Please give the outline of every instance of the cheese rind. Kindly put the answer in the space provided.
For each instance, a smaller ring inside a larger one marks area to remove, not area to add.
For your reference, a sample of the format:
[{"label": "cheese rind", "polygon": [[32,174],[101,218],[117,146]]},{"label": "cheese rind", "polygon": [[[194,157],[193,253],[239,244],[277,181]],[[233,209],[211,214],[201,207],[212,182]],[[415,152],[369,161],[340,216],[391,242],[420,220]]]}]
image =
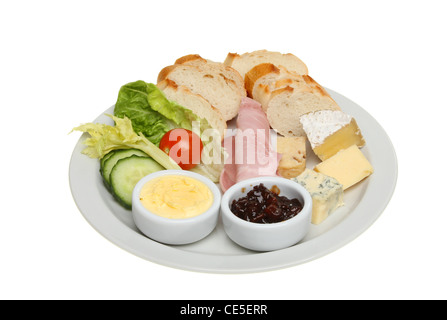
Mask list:
[{"label": "cheese rind", "polygon": [[365,145],[365,141],[355,119],[351,116],[341,111],[324,110],[304,115],[299,119],[308,138],[314,153],[323,161],[331,157],[341,150],[349,147],[354,144],[361,148]]},{"label": "cheese rind", "polygon": [[285,178],[292,178],[297,176],[305,170],[306,166],[306,141],[304,137],[277,137],[277,152],[282,155],[278,167],[278,174]]},{"label": "cheese rind", "polygon": [[314,170],[318,172],[334,178],[343,185],[343,190],[345,190],[359,182],[373,173],[374,171],[373,167],[358,147],[357,145],[353,145],[340,151],[333,156],[315,166]]},{"label": "cheese rind", "polygon": [[339,207],[344,205],[343,198],[343,187],[336,179],[314,171],[310,169],[307,169],[297,177],[290,179],[300,184],[307,189],[312,198],[312,202],[313,206],[312,211],[312,223],[317,225],[324,221],[333,211]]}]

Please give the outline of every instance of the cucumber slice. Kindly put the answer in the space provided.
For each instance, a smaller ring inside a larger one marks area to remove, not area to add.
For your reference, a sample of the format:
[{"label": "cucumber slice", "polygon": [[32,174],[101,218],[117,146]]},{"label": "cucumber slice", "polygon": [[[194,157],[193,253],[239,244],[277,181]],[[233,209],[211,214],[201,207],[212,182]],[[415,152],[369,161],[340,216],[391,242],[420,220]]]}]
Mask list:
[{"label": "cucumber slice", "polygon": [[125,208],[131,209],[132,203],[132,194],[136,184],[145,176],[154,172],[164,170],[164,167],[157,163],[156,161],[149,157],[143,157],[134,155],[129,157],[118,160],[114,166],[110,174],[110,183],[115,197]]},{"label": "cucumber slice", "polygon": [[102,177],[103,175],[103,170],[104,164],[108,158],[109,158],[115,153],[120,150],[113,150],[108,153],[102,158],[101,157],[100,164],[100,173]]},{"label": "cucumber slice", "polygon": [[101,172],[104,180],[107,187],[110,187],[110,174],[113,168],[117,162],[121,159],[123,159],[129,157],[133,155],[137,155],[143,157],[148,157],[148,155],[142,151],[137,149],[119,149],[121,150],[116,150],[112,155],[105,160],[102,168],[102,172]]}]

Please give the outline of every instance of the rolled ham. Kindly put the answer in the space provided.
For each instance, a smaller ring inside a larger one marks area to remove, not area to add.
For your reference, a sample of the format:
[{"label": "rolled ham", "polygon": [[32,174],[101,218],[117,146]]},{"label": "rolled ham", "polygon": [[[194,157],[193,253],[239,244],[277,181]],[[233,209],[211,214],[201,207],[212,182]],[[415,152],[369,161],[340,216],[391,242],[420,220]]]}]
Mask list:
[{"label": "rolled ham", "polygon": [[236,122],[236,133],[225,138],[223,142],[223,146],[227,154],[224,167],[220,179],[220,185],[223,192],[236,183],[250,178],[264,176],[276,176],[276,174],[281,155],[275,152],[272,143],[270,135],[270,126],[265,113],[262,109],[261,104],[250,98],[242,98],[240,107]]}]

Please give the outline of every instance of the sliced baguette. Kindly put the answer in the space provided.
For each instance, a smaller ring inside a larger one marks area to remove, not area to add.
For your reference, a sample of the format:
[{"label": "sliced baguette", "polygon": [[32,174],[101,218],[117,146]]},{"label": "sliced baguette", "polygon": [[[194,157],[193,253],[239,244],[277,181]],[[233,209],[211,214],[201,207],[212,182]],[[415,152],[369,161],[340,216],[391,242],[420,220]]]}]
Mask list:
[{"label": "sliced baguette", "polygon": [[289,86],[293,88],[304,87],[308,86],[305,80],[305,76],[290,72],[283,67],[277,67],[269,63],[257,65],[246,74],[246,84],[250,89],[250,93],[251,97],[260,102],[265,112],[267,109],[269,100],[273,91]]},{"label": "sliced baguette", "polygon": [[217,62],[207,59],[202,58],[199,54],[190,54],[179,58],[175,62],[175,64],[184,64],[197,66],[203,69],[211,69],[215,71],[223,74],[223,76],[229,79],[235,83],[237,87],[241,90],[241,95],[246,97],[246,92],[244,82],[244,80],[236,70],[228,66],[225,66],[222,62]]},{"label": "sliced baguette", "polygon": [[247,93],[248,97],[253,97],[252,93],[257,81],[264,78],[268,82],[276,80],[279,76],[280,72],[279,68],[273,64],[269,63],[263,63],[255,66],[247,72],[245,74],[244,80]]},{"label": "sliced baguette", "polygon": [[208,61],[200,56],[201,55],[195,54],[190,54],[181,57],[176,60],[174,64],[185,64],[192,63],[190,64],[201,63],[205,63]]},{"label": "sliced baguette", "polygon": [[306,113],[324,110],[341,110],[337,103],[332,99],[325,89],[308,75],[303,75],[296,79],[281,79],[268,85],[261,85],[262,90],[255,91],[254,99],[262,103],[271,127],[284,136],[305,136],[305,133],[300,122],[300,117]]},{"label": "sliced baguette", "polygon": [[199,117],[207,120],[211,127],[217,131],[222,141],[223,139],[227,125],[219,110],[215,108],[205,99],[201,96],[194,93],[186,87],[177,85],[173,80],[164,80],[157,84],[158,88],[163,91],[167,99],[177,102],[180,105],[190,110]]},{"label": "sliced baguette", "polygon": [[245,84],[247,93],[251,98],[255,94],[252,92],[261,89],[266,85],[270,86],[275,83],[276,89],[286,86],[291,84],[294,79],[299,81],[302,79],[301,75],[294,72],[288,71],[285,67],[281,66],[276,66],[271,63],[263,63],[258,65],[257,65],[247,72],[245,76]]},{"label": "sliced baguette", "polygon": [[165,80],[172,80],[178,85],[183,85],[190,89],[192,92],[200,95],[221,112],[225,121],[233,119],[238,113],[241,100],[246,94],[243,81],[240,76],[234,69],[227,67],[221,63],[217,63],[204,59],[197,55],[190,55],[178,59],[176,64],[168,66],[161,70],[158,76],[158,82]]},{"label": "sliced baguette", "polygon": [[285,54],[278,52],[263,50],[259,50],[250,52],[240,55],[236,53],[228,53],[226,58],[224,64],[237,70],[243,79],[245,79],[245,74],[257,65],[264,63],[270,63],[278,67],[281,66],[292,72],[303,75],[308,74],[308,69],[304,62],[294,55],[289,53]]}]

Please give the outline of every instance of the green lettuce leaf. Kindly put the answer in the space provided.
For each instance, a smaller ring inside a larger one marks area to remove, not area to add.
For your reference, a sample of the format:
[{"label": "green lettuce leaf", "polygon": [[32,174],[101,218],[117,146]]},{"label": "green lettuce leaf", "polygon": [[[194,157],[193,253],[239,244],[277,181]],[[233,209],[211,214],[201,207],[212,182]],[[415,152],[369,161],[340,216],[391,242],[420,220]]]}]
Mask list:
[{"label": "green lettuce leaf", "polygon": [[[115,116],[121,118],[126,117],[130,119],[135,132],[141,133],[153,143],[158,145],[161,139],[166,132],[174,128],[182,128],[195,131],[199,134],[210,127],[206,120],[198,117],[190,110],[180,105],[173,101],[168,100],[160,89],[154,84],[139,80],[122,86],[119,92],[114,112]],[[195,127],[192,125],[195,120],[198,124]]]},{"label": "green lettuce leaf", "polygon": [[157,111],[152,108],[148,100],[148,95],[155,90],[151,89],[145,81],[136,81],[122,86],[119,92],[114,111],[114,116],[121,118],[127,117],[131,120],[134,131],[138,133],[142,133],[146,138],[157,146],[165,133],[174,127],[170,120]]},{"label": "green lettuce leaf", "polygon": [[[174,128],[181,128],[191,130],[201,137],[205,148],[214,149],[219,154],[223,154],[220,142],[216,145],[215,141],[212,147],[208,139],[203,139],[203,133],[207,130],[212,128],[206,119],[199,117],[190,110],[173,101],[168,100],[164,94],[155,84],[149,83],[139,80],[125,85],[121,87],[115,107],[114,115],[119,118],[126,118],[130,119],[134,130],[137,134],[141,134],[154,144],[158,146],[161,139],[165,133]],[[202,162],[194,170],[208,177],[214,181],[218,181],[220,173],[223,167],[223,161],[212,161],[206,151],[202,155]]]},{"label": "green lettuce leaf", "polygon": [[156,111],[165,117],[173,122],[175,127],[185,129],[192,130],[192,121],[200,121],[202,120],[191,111],[192,110],[187,109],[173,101],[168,100],[160,89],[155,85],[151,83],[147,84],[148,91],[147,100],[152,109]]}]

